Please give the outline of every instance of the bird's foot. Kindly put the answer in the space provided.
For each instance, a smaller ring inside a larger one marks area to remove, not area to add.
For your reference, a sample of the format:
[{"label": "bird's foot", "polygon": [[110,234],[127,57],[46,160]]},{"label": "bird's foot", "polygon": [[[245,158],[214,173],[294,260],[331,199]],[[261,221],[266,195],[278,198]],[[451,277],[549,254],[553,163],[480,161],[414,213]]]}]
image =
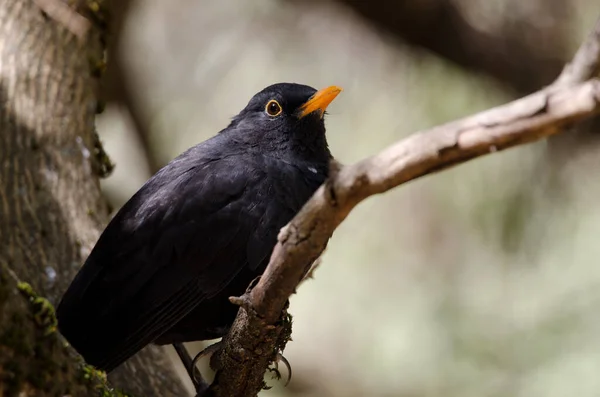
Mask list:
[{"label": "bird's foot", "polygon": [[288,385],[291,379],[292,375],[292,371],[291,366],[289,362],[281,353],[277,353],[276,359],[275,359],[273,368],[268,368],[268,371],[274,373],[274,377],[279,381],[282,377],[281,373],[279,370],[279,362],[282,362],[285,366],[288,372],[288,377],[286,382],[285,385],[286,386]]},{"label": "bird's foot", "polygon": [[192,377],[192,381],[197,389],[202,386],[203,382],[202,378],[196,376],[197,372],[193,370],[196,366],[199,360],[206,356],[211,355],[217,352],[222,346],[223,341],[220,341],[208,346],[197,354],[193,359],[191,363],[192,371],[193,376]]},{"label": "bird's foot", "polygon": [[[223,346],[223,342],[219,341],[207,347],[198,353],[192,360],[191,365],[190,374],[192,374],[192,381],[197,391],[198,390],[204,388],[204,382],[202,378],[197,376],[198,372],[194,370],[199,360],[209,355],[216,353]],[[289,362],[281,353],[277,353],[276,357],[273,363],[274,367],[268,369],[269,372],[273,372],[277,381],[282,378],[281,372],[279,370],[279,362],[282,362],[288,371],[288,376],[285,385],[286,387],[289,383],[292,376],[292,370]]]},{"label": "bird's foot", "polygon": [[196,367],[186,348],[184,347],[183,343],[175,343],[173,345],[183,364],[192,382],[197,393],[197,397],[202,395],[204,391],[208,389],[209,386],[202,377],[199,371]]}]

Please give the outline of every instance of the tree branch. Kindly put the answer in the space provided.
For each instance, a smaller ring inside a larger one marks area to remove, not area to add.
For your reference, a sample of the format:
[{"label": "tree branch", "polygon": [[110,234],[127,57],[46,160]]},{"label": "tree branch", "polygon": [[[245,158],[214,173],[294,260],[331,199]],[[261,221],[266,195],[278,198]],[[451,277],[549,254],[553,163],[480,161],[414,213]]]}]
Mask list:
[{"label": "tree branch", "polygon": [[[564,168],[566,162],[574,162],[589,153],[596,150],[599,142],[600,118],[596,117],[579,125],[567,134],[557,135],[548,140],[548,144],[546,148],[545,158],[538,167],[554,169]],[[597,76],[600,72],[600,19],[598,19],[593,29],[589,34],[574,56],[573,60],[564,67],[554,86],[566,86],[576,84]]]},{"label": "tree branch", "polygon": [[554,85],[571,85],[583,82],[597,76],[600,71],[600,17],[596,22],[593,29],[576,53],[573,60],[566,65],[559,76]]},{"label": "tree branch", "polygon": [[[289,224],[282,228],[268,266],[257,285],[239,299],[232,300],[242,306],[230,331],[223,339],[224,346],[210,362],[218,373],[207,394],[214,396],[254,396],[262,389],[264,372],[279,350],[284,347],[289,335],[285,335],[287,318],[281,314],[289,297],[294,292],[313,262],[322,253],[334,231],[356,205],[372,195],[383,193],[404,183],[484,155],[551,136],[568,126],[580,122],[600,113],[600,81],[596,79],[581,83],[574,77],[557,79],[556,84],[523,98],[478,114],[415,134],[389,147],[380,153],[355,164],[334,169],[329,178],[316,192]],[[586,41],[569,67],[572,72],[564,72],[584,79],[591,76],[592,67],[584,66],[597,64],[600,55],[598,49],[599,34],[593,34]]]}]

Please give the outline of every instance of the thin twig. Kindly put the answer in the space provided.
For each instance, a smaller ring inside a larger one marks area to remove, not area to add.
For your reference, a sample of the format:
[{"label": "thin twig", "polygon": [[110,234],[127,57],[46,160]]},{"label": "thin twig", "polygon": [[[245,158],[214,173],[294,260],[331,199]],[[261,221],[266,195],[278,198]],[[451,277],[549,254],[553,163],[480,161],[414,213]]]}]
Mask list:
[{"label": "thin twig", "polygon": [[596,22],[594,28],[580,47],[575,55],[573,60],[566,65],[554,85],[572,85],[583,82],[589,79],[597,76],[600,72],[600,17]]}]

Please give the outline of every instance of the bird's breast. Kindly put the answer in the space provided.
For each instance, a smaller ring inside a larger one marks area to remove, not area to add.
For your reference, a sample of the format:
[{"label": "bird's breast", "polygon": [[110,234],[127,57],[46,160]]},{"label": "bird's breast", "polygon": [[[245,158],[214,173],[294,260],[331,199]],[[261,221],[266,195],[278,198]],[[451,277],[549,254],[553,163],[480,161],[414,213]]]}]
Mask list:
[{"label": "bird's breast", "polygon": [[266,175],[269,181],[269,187],[271,199],[282,201],[294,211],[297,212],[326,179],[326,174],[322,165],[308,162],[304,162],[276,159],[266,159]]}]

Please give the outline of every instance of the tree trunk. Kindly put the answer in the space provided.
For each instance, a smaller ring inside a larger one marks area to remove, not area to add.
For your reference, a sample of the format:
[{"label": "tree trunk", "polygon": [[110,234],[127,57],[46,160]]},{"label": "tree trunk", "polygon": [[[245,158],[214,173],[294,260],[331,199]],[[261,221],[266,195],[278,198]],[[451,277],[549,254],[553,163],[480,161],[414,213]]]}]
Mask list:
[{"label": "tree trunk", "polygon": [[[93,396],[101,390],[108,392],[99,374],[79,363],[80,359],[56,332],[52,307],[48,302],[55,305],[91,249],[108,219],[108,207],[100,191],[99,175],[107,160],[98,149],[94,121],[97,105],[93,68],[102,58],[101,30],[93,25],[85,37],[80,38],[37,6],[35,0],[0,0],[0,396]],[[113,385],[139,396],[186,396],[186,392],[161,349],[154,347],[143,351],[111,375]],[[30,283],[32,289],[18,281]],[[63,5],[62,0],[52,0]]]}]

